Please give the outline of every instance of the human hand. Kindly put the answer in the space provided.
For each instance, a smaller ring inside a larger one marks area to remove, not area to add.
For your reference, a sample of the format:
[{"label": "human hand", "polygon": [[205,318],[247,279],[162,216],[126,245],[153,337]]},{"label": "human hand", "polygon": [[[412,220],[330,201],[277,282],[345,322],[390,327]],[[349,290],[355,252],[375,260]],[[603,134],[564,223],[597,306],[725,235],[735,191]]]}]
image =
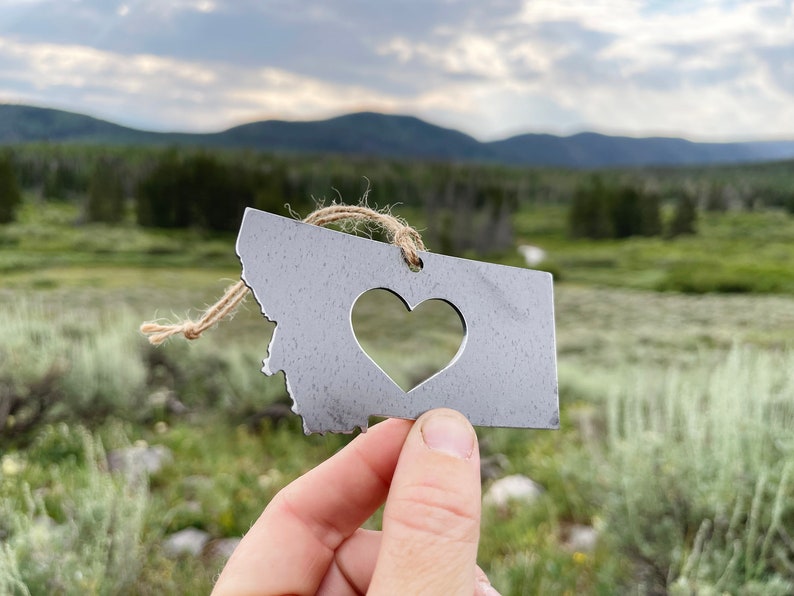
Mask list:
[{"label": "human hand", "polygon": [[[466,418],[453,410],[441,409],[428,412],[415,422],[393,419],[377,424],[324,463],[291,483],[276,495],[229,559],[213,591],[213,595],[354,594],[498,595],[476,563],[481,507],[479,455],[476,434]],[[382,533],[359,528],[385,500]]]}]

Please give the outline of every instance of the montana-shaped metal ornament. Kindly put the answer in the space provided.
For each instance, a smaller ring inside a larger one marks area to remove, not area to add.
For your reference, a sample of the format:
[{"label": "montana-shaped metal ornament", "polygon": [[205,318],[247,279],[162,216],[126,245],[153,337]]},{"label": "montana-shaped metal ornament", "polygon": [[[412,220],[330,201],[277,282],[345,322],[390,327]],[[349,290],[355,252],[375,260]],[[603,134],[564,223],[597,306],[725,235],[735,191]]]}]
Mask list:
[{"label": "montana-shaped metal ornament", "polygon": [[[293,400],[293,410],[302,416],[304,432],[351,432],[357,427],[366,430],[370,415],[414,419],[429,409],[445,406],[462,412],[474,425],[547,429],[559,429],[559,411],[552,282],[550,273],[419,252],[423,267],[416,272],[408,266],[399,247],[338,232],[249,208],[245,213],[237,242],[237,251],[242,263],[242,279],[253,293],[265,317],[276,324],[263,369],[264,374],[285,373],[287,389]],[[363,351],[356,338],[351,320],[353,306],[362,294],[373,289],[386,289],[399,296],[410,309],[431,298],[446,301],[459,313],[465,334],[457,353],[446,367],[406,393]]]}]

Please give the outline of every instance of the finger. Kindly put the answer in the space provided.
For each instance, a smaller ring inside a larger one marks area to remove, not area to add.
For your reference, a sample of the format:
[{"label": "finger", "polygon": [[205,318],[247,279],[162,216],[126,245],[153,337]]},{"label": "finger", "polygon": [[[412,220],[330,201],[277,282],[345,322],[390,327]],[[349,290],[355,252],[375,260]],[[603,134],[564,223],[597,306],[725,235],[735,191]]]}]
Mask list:
[{"label": "finger", "polygon": [[492,586],[485,572],[478,566],[475,572],[475,589],[474,596],[500,596],[499,592]]},{"label": "finger", "polygon": [[[368,590],[380,548],[382,537],[382,532],[359,529],[337,549],[336,556],[317,592],[317,596],[338,596],[366,594]],[[475,569],[475,585],[474,596],[501,596],[492,586],[486,575],[478,565]]]},{"label": "finger", "polygon": [[412,425],[410,421],[392,419],[376,425],[327,461],[290,484],[277,494],[234,552],[215,586],[214,594],[314,594],[333,559],[335,549],[375,511],[385,499],[402,445]]},{"label": "finger", "polygon": [[318,596],[334,596],[346,594],[366,594],[375,566],[381,542],[381,532],[359,529],[338,548],[335,558],[317,592]]},{"label": "finger", "polygon": [[428,412],[418,419],[405,441],[394,476],[384,512],[382,544],[369,594],[444,594],[469,596],[475,592],[475,571],[480,519],[480,495],[479,458],[476,435],[470,423],[460,414],[452,410],[441,409]]}]

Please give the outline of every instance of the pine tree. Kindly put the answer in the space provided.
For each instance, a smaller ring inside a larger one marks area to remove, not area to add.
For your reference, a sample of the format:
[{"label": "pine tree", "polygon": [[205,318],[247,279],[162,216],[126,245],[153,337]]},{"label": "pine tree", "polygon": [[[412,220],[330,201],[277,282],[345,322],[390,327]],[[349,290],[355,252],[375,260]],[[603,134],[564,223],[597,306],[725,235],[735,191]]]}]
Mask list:
[{"label": "pine tree", "polygon": [[640,205],[641,215],[641,235],[648,237],[661,235],[663,231],[661,212],[661,203],[659,195],[654,192],[646,192],[643,197]]},{"label": "pine tree", "polygon": [[169,150],[159,160],[147,176],[142,179],[138,187],[136,195],[136,209],[138,223],[143,226],[169,228],[187,227],[190,223],[189,208],[182,199],[183,192],[180,160],[176,150]]},{"label": "pine tree", "polygon": [[596,239],[613,237],[614,229],[610,211],[610,193],[599,176],[594,176],[589,185],[580,185],[574,193],[573,200],[569,214],[569,229],[572,236]]},{"label": "pine tree", "polygon": [[709,212],[723,212],[727,211],[728,205],[725,189],[720,185],[715,183],[706,191],[705,206],[705,210]]},{"label": "pine tree", "polygon": [[227,164],[211,154],[202,152],[183,157],[175,152],[169,152],[162,157],[159,162],[141,182],[137,190],[137,214],[139,224],[145,226],[172,228],[195,227],[201,229],[217,231],[232,231],[238,229],[245,206],[255,206],[261,187],[262,175],[244,166]]},{"label": "pine tree", "polygon": [[18,207],[21,203],[21,194],[18,186],[10,156],[7,153],[0,156],[0,224],[10,223],[15,221]]},{"label": "pine tree", "polygon": [[94,222],[117,223],[123,220],[124,214],[124,190],[122,178],[117,164],[106,158],[100,158],[97,162],[91,175],[85,209],[85,217],[88,222]]},{"label": "pine tree", "polygon": [[627,238],[631,236],[638,235],[642,232],[642,210],[640,193],[633,187],[626,186],[610,193],[610,212],[612,223],[613,237],[618,238]]}]

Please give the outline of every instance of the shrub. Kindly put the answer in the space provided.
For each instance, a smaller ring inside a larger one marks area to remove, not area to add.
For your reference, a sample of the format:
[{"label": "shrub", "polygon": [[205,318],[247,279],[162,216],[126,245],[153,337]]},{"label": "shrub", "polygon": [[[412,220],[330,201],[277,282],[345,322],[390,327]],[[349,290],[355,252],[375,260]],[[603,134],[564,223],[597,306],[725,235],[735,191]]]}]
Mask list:
[{"label": "shrub", "polygon": [[[37,462],[33,457],[23,460],[14,476],[5,478],[0,493],[0,531],[4,536],[0,549],[0,592],[4,594],[116,594],[133,588],[143,565],[144,555],[141,540],[148,503],[148,489],[144,483],[128,484],[121,475],[112,475],[107,472],[104,450],[100,442],[84,429],[65,430],[69,443],[81,443],[79,457],[58,461]],[[40,442],[48,443],[53,432],[62,435],[63,429],[49,429],[44,431]],[[29,485],[25,477],[40,481]]]},{"label": "shrub", "polygon": [[61,311],[34,300],[22,300],[0,311],[0,436],[23,434],[47,422],[66,419],[98,420],[110,414],[135,417],[140,411],[145,395],[146,372],[141,356],[142,339],[136,335],[136,322],[129,313],[111,314],[85,310]]},{"label": "shrub", "polygon": [[656,289],[662,291],[674,291],[693,294],[716,293],[773,293],[785,291],[794,287],[794,278],[790,268],[772,264],[749,264],[743,265],[733,264],[727,266],[720,263],[698,262],[682,262],[671,266],[661,281],[656,285]]},{"label": "shrub", "polygon": [[288,400],[282,376],[267,379],[261,372],[261,348],[257,349],[247,345],[228,345],[222,351],[210,340],[189,346],[179,338],[164,346],[155,348],[147,347],[147,366],[149,370],[149,384],[152,389],[170,389],[191,409],[217,411],[238,422],[278,401]]},{"label": "shrub", "polygon": [[261,373],[261,352],[247,344],[236,344],[222,351],[211,341],[188,346],[184,341],[175,341],[159,348],[150,347],[137,331],[140,320],[127,311],[111,312],[78,309],[64,310],[37,300],[21,298],[18,302],[0,310],[0,445],[4,437],[27,437],[42,425],[64,420],[77,420],[94,425],[111,416],[142,422],[154,415],[163,416],[162,405],[155,402],[151,394],[169,392],[192,409],[221,411],[228,417],[239,421],[286,396],[283,380],[278,378],[267,380]]},{"label": "shrub", "polygon": [[794,522],[794,449],[790,433],[794,420],[794,382],[789,375],[794,365],[794,354],[773,354],[735,347],[724,360],[710,366],[704,362],[694,370],[641,371],[622,390],[614,392],[608,403],[608,435],[607,482],[613,487],[606,502],[609,532],[637,563],[639,582],[650,592],[675,589],[680,593],[747,593],[752,585],[755,593],[784,594],[794,590],[790,572],[794,567],[794,550],[786,529]]}]

